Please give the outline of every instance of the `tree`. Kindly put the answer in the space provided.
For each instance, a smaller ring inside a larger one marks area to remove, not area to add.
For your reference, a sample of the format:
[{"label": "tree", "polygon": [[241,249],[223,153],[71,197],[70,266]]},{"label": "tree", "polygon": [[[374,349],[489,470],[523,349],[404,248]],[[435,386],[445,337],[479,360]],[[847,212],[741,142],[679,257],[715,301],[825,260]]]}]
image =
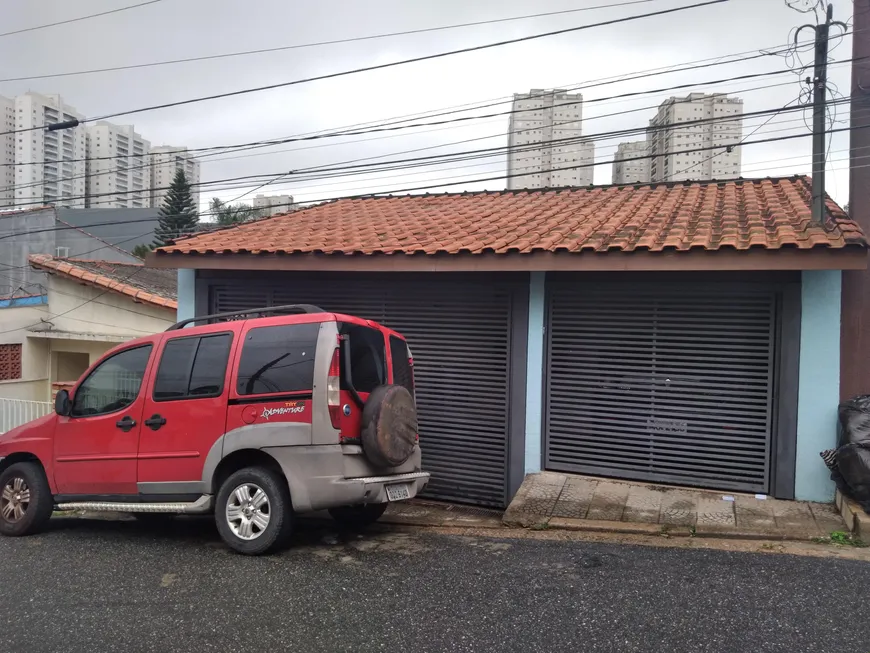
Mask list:
[{"label": "tree", "polygon": [[195,232],[199,221],[198,214],[191,195],[190,186],[183,171],[179,169],[176,173],[168,192],[159,211],[159,222],[155,232],[153,247],[160,247],[181,236]]},{"label": "tree", "polygon": [[135,256],[141,259],[145,258],[147,254],[153,251],[153,246],[146,244],[141,244],[134,247],[132,251],[133,256]]},{"label": "tree", "polygon": [[249,205],[241,203],[237,204],[228,204],[217,198],[212,198],[210,205],[210,212],[216,219],[216,223],[223,226],[227,226],[244,222],[257,218],[260,214],[259,210],[255,209]]}]

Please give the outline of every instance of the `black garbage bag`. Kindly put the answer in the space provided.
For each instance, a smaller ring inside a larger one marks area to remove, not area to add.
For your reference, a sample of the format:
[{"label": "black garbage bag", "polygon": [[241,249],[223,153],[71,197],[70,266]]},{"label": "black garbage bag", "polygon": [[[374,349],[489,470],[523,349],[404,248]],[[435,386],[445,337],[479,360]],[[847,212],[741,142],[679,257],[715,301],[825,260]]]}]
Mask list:
[{"label": "black garbage bag", "polygon": [[835,452],[829,450],[821,453],[823,459],[831,471],[831,477],[835,482],[840,492],[858,502],[865,511],[870,513],[870,395],[861,395],[841,404],[838,409],[839,423],[838,446]]},{"label": "black garbage bag", "polygon": [[838,409],[839,423],[838,446],[841,447],[848,444],[857,443],[870,443],[870,395],[860,395],[840,404]]},{"label": "black garbage bag", "polygon": [[[845,494],[861,505],[865,512],[870,513],[870,443],[851,443],[838,448],[836,459],[836,470],[832,475],[841,492]],[[842,483],[846,487],[841,487]]]}]

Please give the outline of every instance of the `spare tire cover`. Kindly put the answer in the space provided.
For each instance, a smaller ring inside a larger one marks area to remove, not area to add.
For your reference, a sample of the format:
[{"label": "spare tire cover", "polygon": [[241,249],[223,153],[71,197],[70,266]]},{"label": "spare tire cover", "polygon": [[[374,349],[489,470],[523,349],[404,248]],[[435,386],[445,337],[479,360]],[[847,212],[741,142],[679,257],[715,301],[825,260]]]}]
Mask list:
[{"label": "spare tire cover", "polygon": [[381,467],[394,467],[402,464],[410,457],[416,444],[417,432],[417,414],[413,396],[405,387],[397,385],[378,386],[368,397],[363,410],[361,436],[362,446],[366,456],[374,465]]}]

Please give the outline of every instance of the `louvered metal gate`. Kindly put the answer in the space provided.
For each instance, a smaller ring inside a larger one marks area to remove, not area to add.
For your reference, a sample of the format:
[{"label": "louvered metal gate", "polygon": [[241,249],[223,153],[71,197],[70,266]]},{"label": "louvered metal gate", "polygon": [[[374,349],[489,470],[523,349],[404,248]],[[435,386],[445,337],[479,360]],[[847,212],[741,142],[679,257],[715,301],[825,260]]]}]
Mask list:
[{"label": "louvered metal gate", "polygon": [[287,278],[281,285],[266,285],[258,281],[243,285],[215,284],[210,289],[210,311],[218,312],[292,303],[312,303],[322,308],[372,319],[400,331],[407,339],[413,355],[424,469],[433,475],[424,495],[434,498],[491,506],[504,507],[506,494],[511,288],[507,285],[464,281],[412,283],[395,278],[361,279],[348,276],[330,281]]},{"label": "louvered metal gate", "polygon": [[548,469],[751,492],[769,492],[773,424],[776,345],[776,292],[686,286],[646,287],[640,285],[568,284],[560,282],[548,287],[548,371],[545,413],[546,450],[545,465]]}]

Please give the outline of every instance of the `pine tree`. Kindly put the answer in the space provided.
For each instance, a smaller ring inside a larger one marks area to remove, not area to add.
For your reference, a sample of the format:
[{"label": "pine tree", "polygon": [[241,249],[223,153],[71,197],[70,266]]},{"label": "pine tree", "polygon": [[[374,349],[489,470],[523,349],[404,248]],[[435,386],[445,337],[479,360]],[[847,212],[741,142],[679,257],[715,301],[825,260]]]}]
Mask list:
[{"label": "pine tree", "polygon": [[153,249],[152,245],[145,244],[141,244],[134,247],[131,253],[135,256],[139,258],[144,259]]},{"label": "pine tree", "polygon": [[199,219],[191,194],[190,186],[183,171],[179,169],[176,173],[171,185],[162,205],[159,210],[159,223],[155,231],[154,247],[160,247],[185,234],[193,233],[196,229]]}]

